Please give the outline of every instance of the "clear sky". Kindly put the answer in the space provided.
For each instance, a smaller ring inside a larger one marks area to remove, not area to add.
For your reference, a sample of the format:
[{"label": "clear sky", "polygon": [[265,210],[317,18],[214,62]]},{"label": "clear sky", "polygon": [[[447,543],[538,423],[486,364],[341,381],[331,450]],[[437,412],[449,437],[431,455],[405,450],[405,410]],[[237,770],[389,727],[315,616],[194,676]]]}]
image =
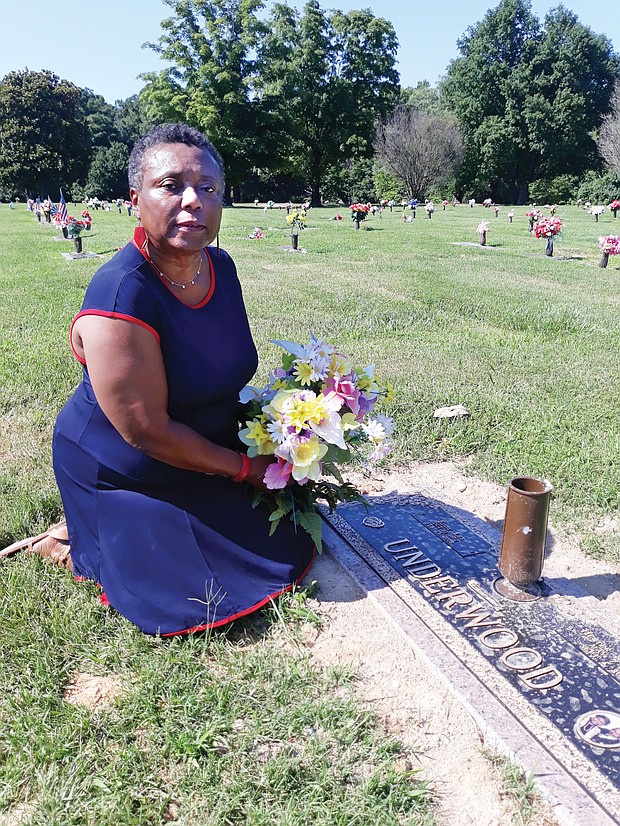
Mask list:
[{"label": "clear sky", "polygon": [[[144,41],[156,41],[161,32],[160,21],[169,16],[169,8],[159,0],[87,0],[69,5],[51,0],[0,0],[0,79],[9,71],[27,67],[32,70],[48,69],[79,86],[92,89],[112,103],[138,92],[144,84],[136,75],[164,67],[153,51],[141,48]],[[450,60],[458,56],[456,42],[469,26],[481,20],[488,9],[498,5],[499,0],[443,0],[322,0],[321,6],[346,11],[357,8],[370,8],[375,15],[390,19],[399,39],[398,68],[403,86],[412,86],[425,79],[434,84],[445,71]],[[580,21],[595,32],[609,36],[616,51],[620,51],[620,17],[617,0],[563,0],[564,5],[576,13]],[[533,12],[542,20],[549,9],[558,6],[560,1],[532,0]],[[303,8],[303,0],[289,0],[289,5]]]}]

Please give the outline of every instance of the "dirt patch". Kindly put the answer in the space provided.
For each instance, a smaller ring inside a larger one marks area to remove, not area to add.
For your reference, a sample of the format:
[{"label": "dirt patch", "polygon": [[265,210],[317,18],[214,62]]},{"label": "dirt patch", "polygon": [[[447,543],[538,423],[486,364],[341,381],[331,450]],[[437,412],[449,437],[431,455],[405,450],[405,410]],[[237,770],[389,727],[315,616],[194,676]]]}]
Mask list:
[{"label": "dirt patch", "polygon": [[122,687],[120,679],[114,675],[102,676],[97,676],[82,672],[78,672],[71,679],[65,691],[63,698],[69,705],[81,706],[93,711],[103,708],[122,692]]}]

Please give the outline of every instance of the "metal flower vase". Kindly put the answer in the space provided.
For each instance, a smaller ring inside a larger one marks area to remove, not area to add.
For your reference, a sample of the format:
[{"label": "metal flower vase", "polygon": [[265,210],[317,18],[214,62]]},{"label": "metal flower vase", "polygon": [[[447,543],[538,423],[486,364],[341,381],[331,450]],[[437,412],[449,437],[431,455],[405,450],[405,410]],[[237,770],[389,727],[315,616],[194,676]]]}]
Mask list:
[{"label": "metal flower vase", "polygon": [[294,251],[298,249],[298,233],[292,233],[291,236],[291,247]]},{"label": "metal flower vase", "polygon": [[547,239],[545,254],[550,257],[553,256],[554,246],[554,236],[550,235]]},{"label": "metal flower vase", "polygon": [[73,238],[74,248],[75,246],[75,252],[79,254],[82,253],[82,238],[78,236],[77,236]]},{"label": "metal flower vase", "polygon": [[609,254],[605,252],[603,252],[599,261],[599,267],[601,268],[605,268],[608,266],[609,258]]},{"label": "metal flower vase", "polygon": [[548,516],[552,486],[548,481],[530,477],[515,477],[509,482],[505,516],[498,566],[501,574],[512,584],[522,588],[534,584],[540,577],[542,572],[546,539]]}]

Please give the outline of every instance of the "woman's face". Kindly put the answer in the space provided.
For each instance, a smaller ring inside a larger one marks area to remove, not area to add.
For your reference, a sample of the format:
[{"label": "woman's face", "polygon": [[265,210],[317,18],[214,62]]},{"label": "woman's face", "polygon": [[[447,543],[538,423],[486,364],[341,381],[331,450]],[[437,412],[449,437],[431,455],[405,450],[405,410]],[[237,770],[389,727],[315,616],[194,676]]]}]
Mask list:
[{"label": "woman's face", "polygon": [[223,186],[219,166],[206,150],[183,144],[160,144],[146,153],[143,160],[143,177],[141,190],[130,189],[131,204],[139,208],[140,221],[152,245],[161,252],[169,255],[177,252],[181,254],[194,253],[213,241],[220,228],[222,208]]}]

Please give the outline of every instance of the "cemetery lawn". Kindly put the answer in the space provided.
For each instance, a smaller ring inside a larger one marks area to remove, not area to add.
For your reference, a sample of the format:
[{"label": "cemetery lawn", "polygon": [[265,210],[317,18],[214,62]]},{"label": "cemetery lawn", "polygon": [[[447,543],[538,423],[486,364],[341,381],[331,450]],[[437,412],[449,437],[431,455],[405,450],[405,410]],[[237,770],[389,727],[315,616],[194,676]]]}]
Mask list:
[{"label": "cemetery lawn", "polygon": [[[299,243],[307,252],[286,252],[290,239],[284,211],[236,207],[224,210],[221,242],[236,261],[261,362],[256,383],[264,382],[282,352],[269,339],[307,340],[310,331],[335,343],[359,364],[376,363],[379,375],[390,380],[397,393],[390,412],[396,420],[395,449],[387,467],[417,459],[436,460],[469,457],[471,473],[503,485],[516,474],[547,477],[554,486],[552,516],[579,531],[586,550],[610,560],[620,560],[620,537],[614,531],[601,535],[594,530],[602,517],[616,515],[620,502],[620,295],[620,262],[611,257],[608,269],[599,269],[598,235],[620,233],[620,221],[606,211],[598,221],[575,207],[561,207],[564,229],[551,259],[544,256],[544,241],[534,239],[527,230],[526,207],[516,208],[513,224],[508,223],[505,207],[495,219],[491,210],[463,205],[438,210],[430,221],[419,212],[413,224],[403,224],[399,208],[368,220],[355,232],[347,208],[311,210]],[[80,370],[70,351],[67,332],[95,268],[129,238],[136,221],[123,214],[94,212],[92,232],[83,234],[85,249],[103,257],[67,262],[59,253],[72,250],[72,242],[58,242],[54,227],[36,224],[22,203],[16,210],[0,207],[0,231],[3,253],[0,263],[0,547],[46,527],[62,514],[51,466],[50,445],[54,417],[79,380]],[[465,419],[433,419],[435,408],[462,403],[471,414]],[[477,224],[484,218],[491,222],[487,248],[478,246]],[[264,239],[246,238],[256,225],[264,231]],[[343,221],[329,220],[339,212]]]},{"label": "cemetery lawn", "polygon": [[[395,389],[396,445],[387,466],[402,469],[411,459],[471,458],[470,472],[504,485],[512,475],[545,475],[555,486],[552,518],[574,528],[590,551],[613,562],[620,559],[620,538],[612,531],[601,535],[594,530],[602,517],[617,515],[619,469],[619,261],[599,270],[598,235],[618,233],[620,224],[606,212],[598,222],[575,207],[561,208],[566,227],[551,260],[527,230],[526,208],[517,208],[511,225],[503,207],[497,220],[481,207],[458,206],[403,224],[400,209],[370,219],[356,232],[345,208],[312,210],[299,244],[308,252],[292,253],[284,211],[235,207],[224,212],[221,242],[237,263],[261,363],[257,384],[263,383],[282,352],[269,339],[307,340],[310,331],[335,343],[361,365],[372,362]],[[300,594],[284,597],[269,609],[222,633],[169,641],[144,637],[126,621],[99,605],[94,585],[76,585],[69,574],[35,559],[20,556],[0,562],[0,812],[12,811],[31,823],[158,823],[179,818],[188,823],[285,824],[431,823],[433,802],[417,774],[402,769],[399,748],[354,697],[352,675],[341,669],[317,670],[310,665],[299,637],[314,619]],[[37,224],[22,203],[15,211],[0,205],[0,547],[45,528],[63,514],[51,467],[51,434],[55,416],[79,379],[80,369],[70,352],[67,332],[95,268],[130,238],[135,221],[122,214],[94,212],[92,232],[84,234],[84,248],[103,257],[68,262],[60,254],[73,248],[53,227]],[[87,707],[64,701],[65,691],[92,676],[109,680]],[[460,403],[471,413],[462,420],[433,419],[435,408]],[[476,228],[484,217],[491,222],[487,248],[478,247]],[[265,233],[261,241],[246,238],[256,225]]]}]

